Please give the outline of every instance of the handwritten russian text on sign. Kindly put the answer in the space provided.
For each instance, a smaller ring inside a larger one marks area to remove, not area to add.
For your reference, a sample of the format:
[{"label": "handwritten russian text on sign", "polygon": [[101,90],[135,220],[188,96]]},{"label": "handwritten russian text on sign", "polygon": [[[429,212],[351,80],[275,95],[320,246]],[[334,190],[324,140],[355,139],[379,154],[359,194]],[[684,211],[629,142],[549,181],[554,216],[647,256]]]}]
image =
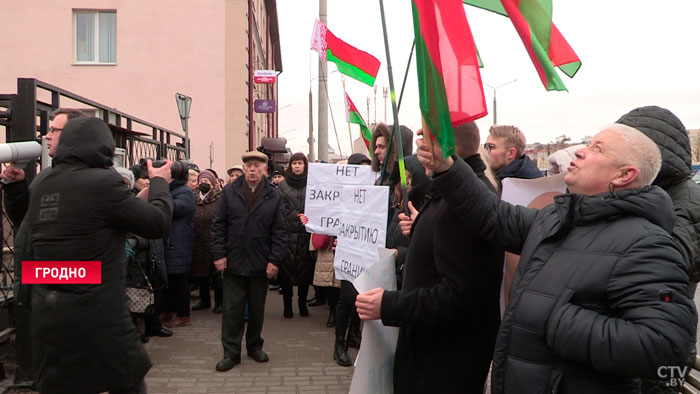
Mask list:
[{"label": "handwritten russian text on sign", "polygon": [[377,248],[385,246],[388,208],[388,186],[343,186],[342,191],[340,219],[338,233],[338,240],[334,262],[336,278],[351,281],[358,277],[368,266],[375,263],[379,258]]},{"label": "handwritten russian text on sign", "polygon": [[370,166],[329,164],[321,163],[310,163],[308,172],[305,205],[305,214],[309,218],[309,222],[306,226],[308,232],[338,236],[340,225],[341,200],[343,185],[373,185],[377,175],[372,171]]}]

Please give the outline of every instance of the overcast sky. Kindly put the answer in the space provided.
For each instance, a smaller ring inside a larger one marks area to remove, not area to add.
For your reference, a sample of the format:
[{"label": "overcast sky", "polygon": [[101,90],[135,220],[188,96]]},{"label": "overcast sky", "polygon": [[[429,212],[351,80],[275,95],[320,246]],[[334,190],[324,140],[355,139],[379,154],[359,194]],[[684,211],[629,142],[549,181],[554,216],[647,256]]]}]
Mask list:
[{"label": "overcast sky", "polygon": [[[700,34],[697,19],[700,14],[700,0],[653,1],[649,0],[591,0],[584,2],[555,0],[553,21],[582,60],[582,66],[573,80],[559,72],[569,92],[546,92],[513,26],[508,18],[465,5],[467,18],[483,61],[482,80],[493,86],[518,80],[497,90],[498,124],[515,124],[526,134],[528,142],[546,143],[565,133],[576,140],[596,133],[601,127],[616,120],[626,112],[643,105],[658,105],[673,111],[689,129],[700,127]],[[317,97],[318,53],[309,50],[313,24],[318,15],[318,1],[277,0],[284,71],[279,78],[279,131],[293,151],[308,152],[308,94],[311,79],[315,120],[317,116]],[[384,100],[381,89],[389,84],[378,0],[328,0],[327,27],[338,37],[378,58],[382,63],[377,80],[376,120],[384,122]],[[412,18],[410,1],[385,0],[385,5],[395,89],[398,98],[413,38]],[[328,62],[328,92],[343,155],[347,156],[350,144],[345,116],[341,75],[334,64]],[[399,121],[415,130],[421,126],[418,106],[415,55],[408,76]],[[375,120],[373,88],[346,77],[346,89],[367,123]],[[484,87],[489,114],[478,121],[483,141],[493,120],[493,91],[488,87]],[[337,151],[338,145],[329,113],[329,144]],[[386,118],[392,124],[391,104],[388,100]],[[359,128],[352,125],[353,139],[359,137]],[[369,120],[367,113],[367,97],[371,97]],[[317,138],[318,123],[314,120],[314,132]]]}]

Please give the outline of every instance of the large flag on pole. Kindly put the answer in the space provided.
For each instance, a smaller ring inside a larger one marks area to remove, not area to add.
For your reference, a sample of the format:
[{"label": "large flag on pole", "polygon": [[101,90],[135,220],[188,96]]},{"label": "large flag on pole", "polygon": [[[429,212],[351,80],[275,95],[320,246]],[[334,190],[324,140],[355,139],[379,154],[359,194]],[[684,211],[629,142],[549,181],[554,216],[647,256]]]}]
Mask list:
[{"label": "large flag on pole", "polygon": [[454,137],[452,127],[472,121],[486,115],[487,111],[474,41],[466,17],[462,0],[412,0],[420,105],[424,122],[441,146],[446,158],[454,152]]},{"label": "large flag on pole", "polygon": [[373,56],[348,44],[334,35],[321,21],[316,20],[312,36],[311,49],[318,51],[321,58],[335,63],[341,73],[364,83],[373,87],[380,65],[380,61]]},{"label": "large flag on pole", "polygon": [[568,90],[553,67],[557,67],[569,77],[573,77],[581,66],[579,58],[552,21],[552,0],[462,0],[467,4],[494,12],[510,18],[526,49],[534,65],[543,84],[547,90]]},{"label": "large flag on pole", "polygon": [[[371,138],[371,132],[364,121],[361,115],[348,95],[346,91],[345,93],[346,115],[346,119],[348,123],[358,124],[360,126],[362,138],[366,146],[369,150]],[[370,150],[370,157],[372,152]]]}]

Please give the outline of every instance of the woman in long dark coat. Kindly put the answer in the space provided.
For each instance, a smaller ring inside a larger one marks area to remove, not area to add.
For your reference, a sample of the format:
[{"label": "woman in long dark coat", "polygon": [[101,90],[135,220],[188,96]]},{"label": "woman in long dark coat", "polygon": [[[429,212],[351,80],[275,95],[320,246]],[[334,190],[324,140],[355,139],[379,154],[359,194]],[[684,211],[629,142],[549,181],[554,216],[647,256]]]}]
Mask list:
[{"label": "woman in long dark coat", "polygon": [[215,175],[209,170],[204,170],[198,176],[198,187],[195,192],[196,204],[194,219],[195,240],[191,271],[190,276],[194,278],[199,287],[200,302],[192,307],[193,311],[208,309],[211,305],[210,285],[215,289],[215,302],[214,313],[221,313],[222,295],[221,273],[214,269],[211,245],[211,227],[217,203],[221,194],[221,189]]},{"label": "woman in long dark coat", "polygon": [[282,290],[284,305],[284,317],[289,318],[293,317],[292,306],[293,288],[295,284],[298,288],[298,300],[299,314],[307,317],[309,313],[306,302],[309,287],[313,280],[314,266],[309,249],[310,234],[306,230],[305,226],[301,222],[299,215],[304,213],[307,176],[308,170],[308,160],[303,153],[297,152],[290,157],[288,169],[286,169],[285,180],[279,184],[279,189],[284,196],[284,210],[287,226],[289,255],[287,259],[282,266],[279,272],[279,279]]},{"label": "woman in long dark coat", "polygon": [[34,353],[35,383],[40,393],[91,393],[145,390],[143,379],[152,364],[128,312],[125,293],[126,268],[123,260],[126,233],[130,231],[147,238],[160,238],[167,230],[172,210],[172,201],[168,190],[169,166],[152,169],[148,203],[134,196],[125,187],[121,176],[111,168],[115,145],[111,132],[102,120],[95,118],[81,118],[70,121],[64,128],[54,161],[53,171],[32,188],[28,213],[25,220],[29,221],[29,244],[18,245],[35,261],[101,261],[101,284],[41,284],[32,286],[31,334]]}]

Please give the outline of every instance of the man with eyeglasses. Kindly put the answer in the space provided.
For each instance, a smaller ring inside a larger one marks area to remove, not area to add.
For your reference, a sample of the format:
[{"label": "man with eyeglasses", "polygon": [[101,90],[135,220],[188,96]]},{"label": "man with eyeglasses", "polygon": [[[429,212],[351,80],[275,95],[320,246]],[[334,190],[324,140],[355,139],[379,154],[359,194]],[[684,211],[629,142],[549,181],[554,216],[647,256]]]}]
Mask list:
[{"label": "man with eyeglasses", "polygon": [[538,178],[542,176],[541,172],[533,162],[524,153],[526,143],[526,139],[523,133],[515,126],[501,125],[495,125],[490,128],[486,142],[483,146],[489,156],[489,167],[497,176],[500,182],[507,177],[526,179]]},{"label": "man with eyeglasses", "polygon": [[[25,173],[23,169],[15,166],[14,163],[10,163],[0,175],[1,182],[5,184],[3,187],[5,208],[8,215],[16,228],[18,228],[28,208],[29,192],[31,189],[26,181]],[[54,157],[60,138],[61,131],[68,121],[77,118],[87,116],[83,111],[72,109],[58,109],[53,114],[53,119],[49,125],[49,129],[45,137],[47,142],[48,152],[49,156]],[[37,180],[44,177],[48,174],[49,168],[42,170],[36,178]]]},{"label": "man with eyeglasses", "polygon": [[264,178],[269,157],[258,150],[243,153],[244,175],[223,188],[212,224],[212,251],[217,271],[223,271],[223,309],[221,338],[224,351],[224,358],[216,364],[216,370],[221,372],[229,370],[241,362],[241,344],[244,331],[244,309],[247,301],[249,307],[247,328],[245,332],[247,355],[257,362],[268,362],[268,356],[262,349],[264,340],[261,336],[263,324],[264,310],[269,281],[277,275],[278,268],[286,256],[287,233],[283,210],[283,195]]}]

